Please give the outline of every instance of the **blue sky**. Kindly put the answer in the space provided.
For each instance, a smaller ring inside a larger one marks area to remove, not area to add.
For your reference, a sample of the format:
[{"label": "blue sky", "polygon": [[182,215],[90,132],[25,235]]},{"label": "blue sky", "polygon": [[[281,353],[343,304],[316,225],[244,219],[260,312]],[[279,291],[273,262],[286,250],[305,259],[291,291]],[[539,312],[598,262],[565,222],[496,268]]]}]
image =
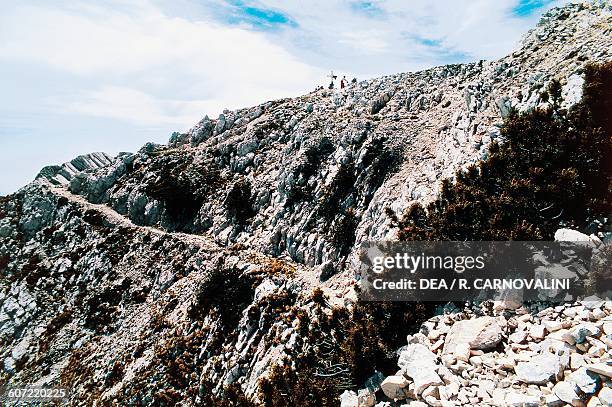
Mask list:
[{"label": "blue sky", "polygon": [[135,151],[147,141],[165,142],[172,131],[185,131],[206,114],[216,117],[222,110],[249,106],[271,99],[303,94],[326,82],[325,76],[330,70],[362,79],[393,73],[416,70],[442,64],[497,58],[511,51],[525,31],[534,25],[543,11],[564,1],[532,0],[411,0],[345,0],[288,1],[284,0],[187,0],[19,1],[0,0],[0,87],[4,96],[0,101],[0,194],[11,193],[31,180],[44,165],[65,162],[80,154],[95,151],[104,151],[115,154],[121,151]]}]

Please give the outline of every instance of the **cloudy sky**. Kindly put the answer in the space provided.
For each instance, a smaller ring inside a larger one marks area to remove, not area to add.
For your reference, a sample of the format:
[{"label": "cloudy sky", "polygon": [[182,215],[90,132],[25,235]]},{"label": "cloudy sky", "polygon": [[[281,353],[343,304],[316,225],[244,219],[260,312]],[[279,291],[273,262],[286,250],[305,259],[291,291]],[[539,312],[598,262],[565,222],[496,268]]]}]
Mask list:
[{"label": "cloudy sky", "polygon": [[378,1],[300,0],[180,0],[70,1],[0,0],[0,177],[0,194],[10,193],[31,180],[42,166],[67,161],[79,154],[95,151],[135,151],[147,141],[165,142],[172,131],[184,131],[206,114],[216,116],[223,110],[249,106],[271,99],[303,94],[326,82],[325,76],[330,70],[362,79],[398,72],[411,71],[442,64],[497,58],[512,50],[524,32],[535,24],[544,10],[568,0],[382,0]]}]

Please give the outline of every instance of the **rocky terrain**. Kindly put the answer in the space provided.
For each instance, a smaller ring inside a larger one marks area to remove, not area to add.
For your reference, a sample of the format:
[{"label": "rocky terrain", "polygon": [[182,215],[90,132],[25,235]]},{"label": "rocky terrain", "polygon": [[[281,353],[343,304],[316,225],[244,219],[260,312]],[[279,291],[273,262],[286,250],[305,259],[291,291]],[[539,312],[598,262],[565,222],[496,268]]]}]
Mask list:
[{"label": "rocky terrain", "polygon": [[[69,163],[44,168],[35,181],[0,202],[0,358],[3,366],[0,383],[62,385],[72,388],[72,405],[214,405],[223,397],[236,405],[262,402],[261,381],[274,365],[292,366],[297,356],[313,348],[306,335],[320,318],[317,292],[324,293],[325,315],[334,307],[353,307],[356,299],[352,265],[361,242],[370,239],[395,239],[397,232],[390,215],[400,215],[414,202],[429,202],[436,197],[441,180],[454,177],[455,171],[487,157],[489,143],[500,139],[502,122],[514,110],[521,112],[552,105],[545,92],[554,81],[561,84],[562,108],[568,109],[581,100],[585,65],[609,61],[612,47],[612,11],[609,2],[591,2],[551,10],[522,40],[515,52],[499,60],[447,66],[364,81],[340,91],[319,90],[297,98],[279,100],[201,120],[188,133],[173,133],[167,145],[147,144],[140,151],[113,157],[100,153],[81,156]],[[401,374],[373,380],[369,391],[351,394],[364,383],[349,383],[342,404],[368,406],[409,398],[432,405],[469,404],[573,403],[572,392],[591,403],[609,404],[609,300],[541,310],[521,309],[491,317],[455,312],[428,320],[400,354]],[[453,334],[464,322],[495,336],[485,348],[463,337],[453,340]],[[534,372],[525,363],[544,365],[537,380],[524,376]],[[431,369],[418,369],[425,377],[411,373],[415,358]],[[594,237],[608,244],[611,235],[600,232]]]},{"label": "rocky terrain", "polygon": [[[486,310],[466,308],[463,312],[447,313],[432,318],[423,324],[419,332],[408,336],[406,345],[398,350],[398,373],[390,376],[378,375],[364,388],[357,391],[347,390],[341,396],[342,407],[435,406],[479,405],[496,406],[612,406],[612,367],[610,349],[612,345],[612,302],[591,296],[583,301],[538,310],[516,305],[509,310],[506,304],[498,303],[485,316]],[[376,404],[377,397],[397,402],[382,401]]]}]

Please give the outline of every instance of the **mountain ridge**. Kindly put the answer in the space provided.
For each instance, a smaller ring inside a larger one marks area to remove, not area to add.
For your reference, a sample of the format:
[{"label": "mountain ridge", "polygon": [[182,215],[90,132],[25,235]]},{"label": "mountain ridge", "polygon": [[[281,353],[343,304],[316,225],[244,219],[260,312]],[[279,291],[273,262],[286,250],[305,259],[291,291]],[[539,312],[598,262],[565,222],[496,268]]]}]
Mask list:
[{"label": "mountain ridge", "polygon": [[584,66],[608,61],[612,42],[612,10],[607,1],[570,5],[549,11],[512,54],[497,61],[435,67],[425,71],[387,76],[358,83],[340,91],[320,90],[297,98],[277,100],[203,119],[186,133],[173,133],[167,145],[148,144],[135,154],[123,153],[113,158],[101,153],[81,156],[67,164],[44,168],[35,181],[0,202],[0,268],[4,277],[0,290],[0,337],[3,365],[2,382],[71,385],[74,403],[193,404],[211,394],[219,395],[236,385],[249,399],[260,402],[261,380],[275,364],[291,365],[292,354],[311,346],[302,338],[304,315],[318,319],[316,289],[321,290],[329,308],[351,306],[356,302],[353,277],[357,248],[365,240],[394,239],[397,232],[389,213],[400,216],[415,202],[427,203],[436,197],[440,181],[453,177],[456,171],[486,157],[491,141],[501,141],[500,124],[514,110],[521,112],[551,106],[544,94],[553,80],[559,81],[565,110],[581,100]]}]

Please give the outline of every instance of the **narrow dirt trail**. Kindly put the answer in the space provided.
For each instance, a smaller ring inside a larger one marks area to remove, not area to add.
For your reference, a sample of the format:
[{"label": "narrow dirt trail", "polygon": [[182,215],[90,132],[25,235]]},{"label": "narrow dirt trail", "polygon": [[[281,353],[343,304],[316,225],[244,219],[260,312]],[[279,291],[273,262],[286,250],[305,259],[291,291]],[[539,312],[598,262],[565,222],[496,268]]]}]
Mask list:
[{"label": "narrow dirt trail", "polygon": [[293,279],[298,282],[306,289],[310,289],[321,286],[317,271],[313,268],[284,259],[276,258],[251,249],[234,249],[221,246],[208,236],[176,232],[171,232],[152,226],[145,226],[134,224],[130,219],[104,204],[95,204],[88,201],[83,197],[72,193],[65,187],[60,187],[49,184],[48,188],[51,193],[65,198],[70,202],[76,205],[83,211],[92,210],[102,215],[111,225],[126,227],[140,232],[141,233],[168,236],[173,239],[177,239],[187,244],[196,246],[212,253],[223,252],[229,255],[237,255],[255,264],[276,264],[280,263],[287,269],[292,271]]},{"label": "narrow dirt trail", "polygon": [[110,223],[117,226],[121,226],[139,230],[144,233],[169,236],[189,244],[196,245],[212,252],[222,251],[225,249],[206,236],[175,232],[170,232],[156,227],[139,225],[135,224],[127,217],[120,214],[110,207],[104,204],[95,204],[88,201],[82,196],[73,194],[64,187],[50,186],[50,191],[56,195],[66,198],[72,203],[80,207],[83,211],[88,210],[92,210],[102,215]]}]

